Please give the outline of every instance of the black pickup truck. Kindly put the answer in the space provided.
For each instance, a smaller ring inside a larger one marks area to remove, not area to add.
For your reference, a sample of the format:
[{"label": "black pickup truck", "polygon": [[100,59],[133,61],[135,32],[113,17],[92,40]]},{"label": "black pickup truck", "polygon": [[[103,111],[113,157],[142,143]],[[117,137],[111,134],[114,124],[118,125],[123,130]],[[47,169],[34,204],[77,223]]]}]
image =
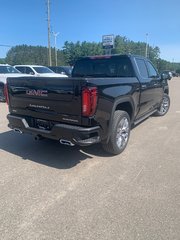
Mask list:
[{"label": "black pickup truck", "polygon": [[5,91],[6,99],[9,105],[9,113],[7,117],[9,121],[9,127],[20,133],[29,133],[35,136],[36,139],[48,138],[58,140],[60,143],[72,146],[76,144],[81,146],[85,146],[96,143],[101,142],[104,149],[113,154],[120,154],[125,148],[129,139],[131,127],[153,114],[161,116],[166,114],[170,105],[169,91],[166,74],[159,75],[157,71],[149,60],[143,57],[134,55],[108,55],[100,56],[85,57],[77,60],[73,70],[71,78],[45,78],[37,77],[9,78],[5,87]]}]

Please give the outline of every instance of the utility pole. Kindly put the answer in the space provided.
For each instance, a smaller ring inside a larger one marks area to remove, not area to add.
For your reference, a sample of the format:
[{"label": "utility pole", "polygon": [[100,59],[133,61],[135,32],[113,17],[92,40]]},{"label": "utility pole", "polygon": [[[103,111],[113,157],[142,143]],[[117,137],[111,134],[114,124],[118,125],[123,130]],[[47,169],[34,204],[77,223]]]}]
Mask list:
[{"label": "utility pole", "polygon": [[145,53],[145,57],[148,57],[148,33],[146,33],[146,46]]},{"label": "utility pole", "polygon": [[51,31],[50,26],[50,0],[47,0],[47,10],[48,20],[47,18],[48,24],[48,46],[49,60],[49,66],[52,66],[51,49],[50,36]]},{"label": "utility pole", "polygon": [[54,39],[55,53],[55,63],[57,67],[57,37],[59,34],[59,32],[55,33],[54,31],[53,33]]}]

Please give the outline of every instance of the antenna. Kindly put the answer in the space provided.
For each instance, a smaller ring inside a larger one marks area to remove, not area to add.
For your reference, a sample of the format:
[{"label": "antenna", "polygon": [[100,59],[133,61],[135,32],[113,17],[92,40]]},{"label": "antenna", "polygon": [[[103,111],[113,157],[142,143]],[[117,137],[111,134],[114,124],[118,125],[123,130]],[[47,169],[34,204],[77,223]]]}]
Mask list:
[{"label": "antenna", "polygon": [[145,53],[145,57],[148,57],[148,33],[146,33],[146,44]]}]

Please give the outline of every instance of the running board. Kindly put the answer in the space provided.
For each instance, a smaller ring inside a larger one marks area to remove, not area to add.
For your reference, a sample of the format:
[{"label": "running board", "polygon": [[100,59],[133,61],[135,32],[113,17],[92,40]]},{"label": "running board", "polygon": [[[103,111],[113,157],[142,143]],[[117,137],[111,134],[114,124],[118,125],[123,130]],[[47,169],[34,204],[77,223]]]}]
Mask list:
[{"label": "running board", "polygon": [[138,119],[134,121],[134,125],[137,125],[138,124],[153,114],[158,110],[154,110],[150,112],[142,117],[141,117]]}]

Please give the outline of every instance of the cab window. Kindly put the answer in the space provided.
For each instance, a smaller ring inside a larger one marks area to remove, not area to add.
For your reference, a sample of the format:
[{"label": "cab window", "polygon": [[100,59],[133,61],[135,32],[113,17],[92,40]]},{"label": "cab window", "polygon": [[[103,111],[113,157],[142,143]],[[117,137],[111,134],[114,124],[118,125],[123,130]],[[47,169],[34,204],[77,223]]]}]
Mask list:
[{"label": "cab window", "polygon": [[26,74],[29,74],[34,75],[34,71],[29,67],[26,67]]},{"label": "cab window", "polygon": [[149,75],[149,77],[157,77],[158,75],[158,74],[156,70],[152,64],[148,61],[147,64]]},{"label": "cab window", "polygon": [[139,72],[142,78],[148,79],[147,78],[149,77],[147,68],[144,60],[139,58],[136,58],[136,61]]}]

